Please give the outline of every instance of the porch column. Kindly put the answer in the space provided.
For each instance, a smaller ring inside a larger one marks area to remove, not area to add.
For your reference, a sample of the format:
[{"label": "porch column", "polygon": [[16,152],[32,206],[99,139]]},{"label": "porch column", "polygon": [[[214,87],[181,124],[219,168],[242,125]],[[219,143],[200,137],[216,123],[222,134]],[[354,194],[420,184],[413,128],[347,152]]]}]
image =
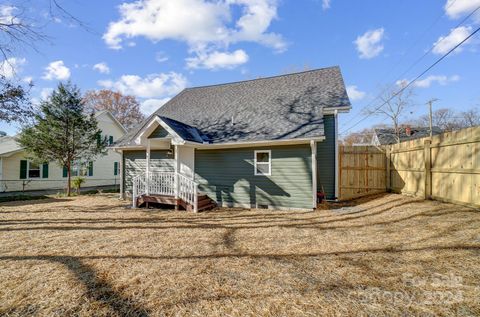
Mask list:
[{"label": "porch column", "polygon": [[123,200],[125,198],[124,193],[124,155],[123,150],[120,151],[121,155],[120,162],[119,161],[120,187],[120,196],[119,198]]},{"label": "porch column", "polygon": [[179,156],[178,145],[175,145],[174,148],[174,173],[175,171],[174,178],[174,186],[175,202],[176,200],[175,206],[175,210],[178,210],[179,189],[179,176],[178,176],[180,172],[179,163]]},{"label": "porch column", "polygon": [[146,158],[146,193],[147,195],[149,194],[150,176],[149,178],[150,168],[150,156],[151,148],[150,139],[147,139],[147,143]]},{"label": "porch column", "polygon": [[316,209],[317,205],[317,161],[316,157],[317,153],[317,145],[315,141],[311,139],[310,143],[311,149],[312,179],[312,205],[313,209]]}]

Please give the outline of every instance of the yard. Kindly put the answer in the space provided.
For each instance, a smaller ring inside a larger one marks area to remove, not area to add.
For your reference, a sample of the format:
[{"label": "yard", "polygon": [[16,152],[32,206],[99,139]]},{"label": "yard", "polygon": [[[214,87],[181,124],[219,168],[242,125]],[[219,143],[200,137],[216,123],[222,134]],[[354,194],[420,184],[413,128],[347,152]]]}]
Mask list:
[{"label": "yard", "polygon": [[480,316],[480,212],[466,207],[430,201],[423,201],[392,194],[356,201],[349,205],[311,212],[221,210],[199,214],[150,210],[132,210],[111,195],[50,199],[0,204],[0,315],[15,316],[37,315],[178,316],[232,315],[236,316],[371,315],[415,315]]}]

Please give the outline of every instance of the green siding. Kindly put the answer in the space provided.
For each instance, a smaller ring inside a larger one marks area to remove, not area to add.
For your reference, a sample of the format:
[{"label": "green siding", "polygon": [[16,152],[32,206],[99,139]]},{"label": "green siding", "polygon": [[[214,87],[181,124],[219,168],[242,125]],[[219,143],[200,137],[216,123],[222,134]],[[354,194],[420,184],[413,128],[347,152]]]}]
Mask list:
[{"label": "green siding", "polygon": [[327,199],[335,199],[335,119],[334,115],[325,115],[324,118],[325,140],[317,143],[317,187],[318,191],[322,191],[322,186],[326,193]]},{"label": "green siding", "polygon": [[168,132],[161,126],[159,126],[147,137],[150,138],[164,138],[170,136]]},{"label": "green siding", "polygon": [[[142,150],[137,151],[124,151],[124,157],[123,155],[124,163],[124,181],[125,191],[132,191],[132,181],[133,177],[146,171],[146,151]],[[174,171],[174,155],[167,155],[167,150],[151,150],[150,169],[153,173],[153,171]]]},{"label": "green siding", "polygon": [[[293,146],[284,146],[249,148],[206,150],[195,150],[195,179],[199,184],[199,190],[204,192],[219,203],[223,203],[227,205],[238,204],[250,206],[265,205],[276,207],[307,209],[312,208],[311,151],[309,145],[297,145]],[[254,176],[254,150],[271,150],[272,156],[271,176]]]}]

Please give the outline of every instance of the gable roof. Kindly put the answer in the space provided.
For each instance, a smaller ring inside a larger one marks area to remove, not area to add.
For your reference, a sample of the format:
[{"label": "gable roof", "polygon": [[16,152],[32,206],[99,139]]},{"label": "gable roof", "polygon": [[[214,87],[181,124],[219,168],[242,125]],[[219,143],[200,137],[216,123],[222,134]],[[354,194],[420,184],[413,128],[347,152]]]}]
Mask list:
[{"label": "gable roof", "polygon": [[23,148],[19,145],[14,137],[10,136],[3,136],[5,137],[0,137],[0,156],[8,156],[16,152],[23,150]]},{"label": "gable roof", "polygon": [[142,124],[118,142],[116,146],[127,146],[131,144],[134,138],[154,116],[158,116],[165,120],[169,119],[196,130],[204,141],[208,140],[211,143],[225,143],[245,141],[264,141],[285,140],[299,138],[324,137],[323,114],[323,109],[341,107],[351,107],[341,73],[338,66],[297,73],[217,85],[199,87],[186,89],[160,108]]},{"label": "gable roof", "polygon": [[[430,136],[430,127],[411,127],[411,134],[410,136],[406,134],[406,128],[400,128],[399,135],[400,142],[402,142],[422,138]],[[380,145],[386,145],[393,144],[397,143],[396,132],[395,134],[395,129],[391,128],[382,128],[380,129],[376,129],[374,130]],[[432,130],[433,135],[435,135],[443,133],[442,129],[438,127],[434,126]]]},{"label": "gable roof", "polygon": [[109,116],[114,123],[124,132],[122,133],[127,133],[128,130],[121,124],[118,120],[110,111],[106,110],[101,110],[94,113],[95,118],[97,118],[105,114]]}]

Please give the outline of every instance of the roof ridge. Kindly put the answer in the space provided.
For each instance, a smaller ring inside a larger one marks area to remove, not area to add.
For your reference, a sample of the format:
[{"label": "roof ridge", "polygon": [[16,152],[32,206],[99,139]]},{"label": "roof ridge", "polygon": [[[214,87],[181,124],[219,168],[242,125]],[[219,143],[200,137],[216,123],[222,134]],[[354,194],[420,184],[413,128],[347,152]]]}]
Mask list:
[{"label": "roof ridge", "polygon": [[206,85],[190,87],[185,88],[184,90],[191,90],[210,87],[224,86],[229,85],[248,82],[264,80],[275,78],[292,76],[297,75],[313,72],[330,69],[334,69],[336,68],[340,69],[340,65],[335,65],[333,66],[325,67],[308,70],[298,72],[288,73],[289,74],[274,75],[270,76],[251,79],[242,80],[224,83]]}]

